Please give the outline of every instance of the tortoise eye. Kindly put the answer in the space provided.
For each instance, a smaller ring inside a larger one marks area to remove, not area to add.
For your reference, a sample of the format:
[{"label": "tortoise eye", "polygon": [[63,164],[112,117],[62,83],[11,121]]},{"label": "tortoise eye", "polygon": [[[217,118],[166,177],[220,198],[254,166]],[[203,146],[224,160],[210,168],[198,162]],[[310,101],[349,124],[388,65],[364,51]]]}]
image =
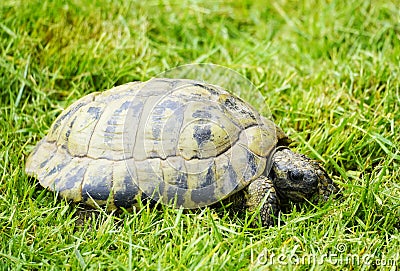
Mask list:
[{"label": "tortoise eye", "polygon": [[295,171],[290,171],[288,172],[288,176],[290,180],[298,182],[298,181],[302,181],[304,176],[305,175],[301,172],[297,170],[293,170]]}]

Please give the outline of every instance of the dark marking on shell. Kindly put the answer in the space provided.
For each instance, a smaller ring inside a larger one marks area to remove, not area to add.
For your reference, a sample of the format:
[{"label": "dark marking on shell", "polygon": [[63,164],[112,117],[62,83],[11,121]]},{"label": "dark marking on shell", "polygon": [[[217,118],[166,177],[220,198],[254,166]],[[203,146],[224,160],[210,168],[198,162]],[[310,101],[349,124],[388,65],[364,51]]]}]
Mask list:
[{"label": "dark marking on shell", "polygon": [[123,111],[129,110],[130,106],[133,103],[130,101],[125,101],[120,107],[114,111],[114,113],[111,118],[107,121],[107,125],[108,125],[105,131],[106,136],[104,138],[104,142],[109,144],[112,143],[112,140],[116,130],[116,126],[118,123],[117,119],[120,118]]},{"label": "dark marking on shell", "polygon": [[170,187],[172,186],[168,187],[167,193],[168,201],[170,204],[174,204],[176,206],[183,206],[184,204],[184,197],[181,195],[179,195],[179,189],[176,188],[178,187]]},{"label": "dark marking on shell", "polygon": [[196,125],[195,127],[194,125],[194,131],[193,136],[199,146],[201,146],[205,141],[209,141],[211,138],[212,133],[211,132],[211,126],[209,125],[200,126]]},{"label": "dark marking on shell", "polygon": [[122,190],[115,191],[114,196],[114,202],[115,206],[119,207],[128,208],[132,207],[137,201],[135,197],[139,194],[139,189],[136,184],[133,183],[131,177],[128,175],[126,175],[123,182],[124,182],[125,188],[126,189]]},{"label": "dark marking on shell", "polygon": [[214,185],[210,185],[201,189],[195,189],[191,191],[191,201],[197,204],[201,204],[205,202],[216,202],[218,199],[215,198],[215,187]]},{"label": "dark marking on shell", "polygon": [[[154,138],[154,139],[161,140],[161,132],[163,121],[164,116],[163,116],[166,110],[166,109],[170,109],[174,111],[179,110],[180,112],[183,111],[183,105],[179,102],[166,99],[168,100],[165,100],[154,108],[152,116],[152,120],[154,124],[152,130],[152,134]],[[183,118],[183,114],[180,114],[182,117]],[[179,108],[182,108],[180,111]]]},{"label": "dark marking on shell", "polygon": [[39,168],[43,168],[49,161],[52,157],[49,157],[48,159],[42,162],[39,166]]},{"label": "dark marking on shell", "polygon": [[[171,89],[175,89],[179,82],[180,81],[174,80],[170,81],[168,81],[169,84]],[[166,82],[165,79],[164,82]]]},{"label": "dark marking on shell", "polygon": [[[250,108],[244,108],[238,105],[236,101],[236,99],[240,100],[232,96],[229,97],[224,100],[224,106],[230,110],[236,112],[237,112],[243,115],[247,115],[254,120],[256,120],[256,117]],[[243,102],[242,102],[243,104],[245,103]],[[247,109],[249,110],[246,110]]]},{"label": "dark marking on shell", "polygon": [[164,110],[167,109],[171,109],[173,110],[181,106],[182,104],[180,102],[172,100],[167,100],[169,99],[165,100],[160,104],[160,107],[164,108]]},{"label": "dark marking on shell", "polygon": [[154,139],[159,140],[161,136],[161,128],[163,116],[161,115],[165,112],[165,108],[161,107],[157,107],[154,109],[154,113],[156,113],[152,115],[152,135]]},{"label": "dark marking on shell", "polygon": [[208,169],[207,173],[205,177],[204,182],[201,183],[201,187],[205,187],[211,185],[215,182],[215,177],[213,167],[213,163]]},{"label": "dark marking on shell", "polygon": [[54,186],[58,188],[58,191],[63,192],[61,191],[72,189],[75,185],[75,183],[80,182],[82,182],[86,169],[85,167],[80,167],[75,174],[71,174],[69,173],[65,176],[61,178],[57,178],[54,183],[56,185]]},{"label": "dark marking on shell", "polygon": [[232,185],[228,186],[229,185],[224,186],[228,189],[225,192],[225,194],[227,194],[233,191],[236,191],[238,187],[239,183],[238,182],[238,178],[237,174],[234,169],[232,165],[229,163],[227,167],[228,174],[229,178],[229,183]]},{"label": "dark marking on shell", "polygon": [[[40,169],[44,168],[48,162],[52,159],[53,159],[54,155],[55,157],[57,153],[57,151],[54,151],[47,159],[42,162],[39,166]],[[39,149],[38,147],[37,149]]]},{"label": "dark marking on shell", "polygon": [[188,189],[188,185],[187,181],[188,177],[188,173],[186,172],[185,167],[183,161],[178,162],[180,163],[166,164],[165,163],[164,169],[171,168],[173,168],[175,174],[170,177],[164,176],[163,177],[164,182],[167,182],[169,186],[172,186],[177,187],[183,189]]},{"label": "dark marking on shell", "polygon": [[[246,149],[247,163],[247,164],[250,168],[251,177],[255,175],[257,171],[258,166],[254,155],[253,153]],[[245,177],[247,177],[246,175]]]},{"label": "dark marking on shell", "polygon": [[[103,176],[101,180],[95,182],[95,186],[90,183],[86,184],[82,187],[82,197],[84,201],[88,201],[90,197],[94,200],[100,200],[104,201],[107,200],[110,195],[110,191],[109,182],[107,181],[107,177]],[[99,179],[102,176],[98,176]]]},{"label": "dark marking on shell", "polygon": [[156,200],[160,199],[160,195],[163,195],[165,190],[165,182],[161,181],[162,182],[159,182],[157,187],[154,193],[154,196],[151,198],[158,199]]},{"label": "dark marking on shell", "polygon": [[54,133],[56,129],[60,126],[62,121],[67,118],[68,118],[72,115],[79,109],[83,106],[87,104],[87,103],[82,102],[80,103],[79,103],[64,114],[60,115],[57,119],[53,126],[52,133]]},{"label": "dark marking on shell", "polygon": [[51,169],[46,175],[47,176],[45,177],[50,176],[54,174],[59,171],[59,165],[57,165]]},{"label": "dark marking on shell", "polygon": [[105,130],[105,132],[106,136],[107,134],[109,135],[104,138],[104,142],[109,143],[112,141],[112,138],[115,133],[116,127],[113,125],[109,125]]},{"label": "dark marking on shell", "polygon": [[118,109],[115,111],[122,112],[129,109],[132,103],[131,101],[126,101],[123,103],[122,104],[119,109]]},{"label": "dark marking on shell", "polygon": [[70,161],[69,159],[65,159],[62,163],[58,164],[51,169],[45,176],[44,178],[48,178],[50,176],[60,172]]},{"label": "dark marking on shell", "polygon": [[129,110],[131,112],[133,112],[133,116],[139,117],[141,112],[142,112],[144,105],[145,102],[141,101],[137,103],[132,105],[132,104],[130,105]]},{"label": "dark marking on shell", "polygon": [[[140,197],[140,201],[144,204],[145,204],[149,203],[149,207],[154,207],[157,203],[157,201],[148,196],[146,193],[142,193]],[[139,201],[135,199],[134,202],[134,204],[138,202]]]},{"label": "dark marking on shell", "polygon": [[68,127],[69,128],[65,134],[66,140],[67,141],[68,141],[71,131],[72,128],[78,116],[75,116],[74,118],[70,123]]},{"label": "dark marking on shell", "polygon": [[198,83],[194,83],[193,86],[201,87],[202,88],[207,90],[210,94],[215,95],[219,95],[219,92],[218,92],[210,86],[204,85],[206,84]]},{"label": "dark marking on shell", "polygon": [[[122,116],[120,116],[123,111],[129,110],[130,107],[132,103],[131,101],[127,101],[123,103],[118,109],[114,110],[114,112],[111,118],[107,121],[107,125],[106,132],[108,131],[113,132],[115,131],[114,126],[118,124],[117,119],[121,117]],[[110,127],[113,128],[114,128],[114,129],[110,129]]]},{"label": "dark marking on shell", "polygon": [[89,107],[87,111],[90,114],[95,118],[93,119],[99,119],[101,115],[102,111],[101,113],[101,108],[97,107]]},{"label": "dark marking on shell", "polygon": [[176,186],[183,189],[188,189],[187,178],[188,178],[187,173],[180,171],[178,174],[178,175],[176,179]]},{"label": "dark marking on shell", "polygon": [[204,119],[202,118],[211,119],[212,117],[212,116],[210,112],[203,110],[195,110],[197,111],[193,112],[192,117],[197,118]]}]

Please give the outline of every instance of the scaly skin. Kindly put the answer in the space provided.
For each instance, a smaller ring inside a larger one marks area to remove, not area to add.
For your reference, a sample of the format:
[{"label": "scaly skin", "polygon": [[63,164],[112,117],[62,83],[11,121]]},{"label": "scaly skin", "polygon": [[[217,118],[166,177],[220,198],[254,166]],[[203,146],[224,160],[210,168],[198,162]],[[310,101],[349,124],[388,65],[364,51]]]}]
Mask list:
[{"label": "scaly skin", "polygon": [[255,211],[267,196],[264,205],[260,207],[260,214],[261,220],[264,226],[270,226],[274,224],[274,219],[282,208],[284,203],[293,202],[302,202],[306,200],[327,200],[331,194],[337,193],[338,189],[321,166],[304,155],[295,153],[287,148],[280,148],[274,154],[272,160],[272,167],[268,177],[262,176],[252,182],[245,190],[245,204],[249,211]]}]

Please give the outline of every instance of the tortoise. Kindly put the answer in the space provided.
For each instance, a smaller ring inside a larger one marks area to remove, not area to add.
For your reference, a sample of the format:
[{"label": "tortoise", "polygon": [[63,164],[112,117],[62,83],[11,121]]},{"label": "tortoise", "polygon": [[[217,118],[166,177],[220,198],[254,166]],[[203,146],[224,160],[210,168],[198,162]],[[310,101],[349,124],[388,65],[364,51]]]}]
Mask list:
[{"label": "tortoise", "polygon": [[93,206],[105,206],[109,209],[132,208],[138,205],[138,201],[159,201],[165,204],[189,209],[212,205],[218,202],[232,202],[235,206],[252,211],[259,210],[261,223],[266,226],[274,225],[274,219],[285,203],[318,199],[327,200],[331,194],[337,192],[337,188],[320,164],[301,154],[293,152],[288,147],[290,140],[274,122],[262,116],[250,105],[221,87],[201,81],[186,79],[154,78],[145,82],[133,82],[118,86],[103,92],[94,92],[76,101],[60,114],[51,127],[49,132],[36,146],[26,161],[26,173],[37,178],[42,186],[58,193],[61,197]]}]

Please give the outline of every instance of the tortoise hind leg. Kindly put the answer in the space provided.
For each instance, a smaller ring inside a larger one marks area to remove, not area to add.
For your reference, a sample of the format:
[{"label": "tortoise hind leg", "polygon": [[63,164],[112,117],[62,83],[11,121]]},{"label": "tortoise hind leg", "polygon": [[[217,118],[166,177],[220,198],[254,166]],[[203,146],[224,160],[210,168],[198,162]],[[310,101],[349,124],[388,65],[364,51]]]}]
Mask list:
[{"label": "tortoise hind leg", "polygon": [[[263,226],[270,226],[274,225],[274,219],[278,216],[280,209],[279,200],[272,182],[271,180],[264,176],[261,176],[255,180],[245,189],[246,195],[246,206],[249,211],[253,212],[257,210],[260,206],[260,216]],[[264,203],[262,206],[259,205]]]}]

